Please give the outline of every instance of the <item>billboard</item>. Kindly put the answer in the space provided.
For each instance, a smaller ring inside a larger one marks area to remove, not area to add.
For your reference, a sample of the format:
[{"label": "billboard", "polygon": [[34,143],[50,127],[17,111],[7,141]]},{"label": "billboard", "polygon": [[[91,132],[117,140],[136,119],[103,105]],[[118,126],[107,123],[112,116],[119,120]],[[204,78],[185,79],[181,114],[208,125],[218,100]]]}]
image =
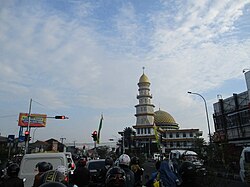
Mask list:
[{"label": "billboard", "polygon": [[[30,117],[30,124],[29,126],[32,127],[44,127],[46,126],[46,122],[47,116],[46,114],[31,114]],[[28,116],[30,114],[26,113],[20,113],[19,116],[18,126],[24,127],[28,127]]]}]

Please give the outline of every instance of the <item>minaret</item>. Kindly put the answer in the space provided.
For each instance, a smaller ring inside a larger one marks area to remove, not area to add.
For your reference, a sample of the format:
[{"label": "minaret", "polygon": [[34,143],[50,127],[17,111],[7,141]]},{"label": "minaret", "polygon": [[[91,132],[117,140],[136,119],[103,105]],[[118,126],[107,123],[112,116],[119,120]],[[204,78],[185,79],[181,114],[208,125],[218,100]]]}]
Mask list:
[{"label": "minaret", "polygon": [[154,107],[156,107],[152,104],[151,103],[152,96],[150,93],[150,83],[148,77],[144,74],[144,70],[145,68],[143,66],[143,73],[140,78],[139,81],[138,85],[139,89],[138,88],[139,94],[138,96],[137,94],[137,99],[139,100],[139,104],[136,105],[136,115],[135,113],[136,119],[136,126],[149,125],[153,125],[154,121]]}]

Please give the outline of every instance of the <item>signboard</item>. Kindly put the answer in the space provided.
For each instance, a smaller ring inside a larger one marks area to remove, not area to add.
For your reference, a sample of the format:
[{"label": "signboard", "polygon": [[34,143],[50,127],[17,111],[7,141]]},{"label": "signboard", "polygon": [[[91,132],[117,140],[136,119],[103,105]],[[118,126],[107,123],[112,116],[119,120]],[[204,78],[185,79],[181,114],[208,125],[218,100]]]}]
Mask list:
[{"label": "signboard", "polygon": [[15,135],[8,135],[8,142],[13,142],[15,138]]},{"label": "signboard", "polygon": [[[31,114],[30,117],[30,124],[29,126],[32,127],[44,127],[46,126],[46,122],[47,116],[46,114]],[[25,127],[27,127],[28,125],[28,113],[20,113],[19,116],[18,126]]]}]

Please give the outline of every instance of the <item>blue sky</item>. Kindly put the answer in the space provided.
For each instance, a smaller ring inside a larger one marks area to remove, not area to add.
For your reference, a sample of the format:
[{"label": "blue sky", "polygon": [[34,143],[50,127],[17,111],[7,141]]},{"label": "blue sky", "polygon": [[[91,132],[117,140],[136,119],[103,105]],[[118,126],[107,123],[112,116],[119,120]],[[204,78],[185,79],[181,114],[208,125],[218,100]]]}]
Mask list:
[{"label": "blue sky", "polygon": [[200,128],[203,132],[203,137],[207,140],[208,131],[203,100],[197,96],[186,94],[189,91],[200,93],[206,98],[209,110],[211,129],[213,133],[212,104],[217,101],[218,94],[225,98],[247,90],[242,70],[250,67],[249,53],[250,49],[250,1],[215,1],[174,1],[138,0],[132,1],[102,0],[34,1],[28,0],[22,1],[2,0],[0,8],[0,106],[0,129],[1,135],[18,134],[17,120],[20,112],[28,112],[30,97],[34,100],[32,104],[32,113],[46,113],[49,117],[62,114],[69,116],[69,120],[60,120],[48,119],[46,128],[36,130],[35,139],[44,140],[52,137],[58,139],[65,137],[67,142],[92,142],[91,133],[98,128],[100,117],[103,112],[104,117],[101,141],[106,142],[110,138],[119,137],[117,132],[135,124],[135,106],[138,102],[136,98],[138,91],[137,83],[142,73],[142,67],[145,67],[145,72],[151,82],[151,91],[156,110],[160,109],[170,113],[179,124],[181,128]]}]

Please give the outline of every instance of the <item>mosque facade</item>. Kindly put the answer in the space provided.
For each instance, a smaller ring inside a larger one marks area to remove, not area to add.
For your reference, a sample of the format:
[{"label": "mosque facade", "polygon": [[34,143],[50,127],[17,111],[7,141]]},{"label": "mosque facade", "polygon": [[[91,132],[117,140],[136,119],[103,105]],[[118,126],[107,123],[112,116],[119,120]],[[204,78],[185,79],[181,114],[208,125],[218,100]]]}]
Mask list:
[{"label": "mosque facade", "polygon": [[159,143],[157,143],[155,134],[154,127],[157,127],[158,131],[157,132],[158,139],[160,143],[160,149],[162,153],[168,152],[173,149],[190,149],[194,148],[194,144],[195,138],[202,136],[202,132],[198,129],[181,129],[178,124],[173,117],[167,112],[160,109],[156,111],[154,110],[155,106],[152,102],[152,95],[150,92],[150,82],[144,71],[139,80],[138,84],[138,96],[137,94],[138,103],[139,104],[135,105],[136,111],[135,115],[136,119],[136,124],[132,127],[135,129],[136,133],[135,139],[136,143],[136,147],[141,150],[138,151],[148,153],[150,156],[154,153],[159,152]]}]

